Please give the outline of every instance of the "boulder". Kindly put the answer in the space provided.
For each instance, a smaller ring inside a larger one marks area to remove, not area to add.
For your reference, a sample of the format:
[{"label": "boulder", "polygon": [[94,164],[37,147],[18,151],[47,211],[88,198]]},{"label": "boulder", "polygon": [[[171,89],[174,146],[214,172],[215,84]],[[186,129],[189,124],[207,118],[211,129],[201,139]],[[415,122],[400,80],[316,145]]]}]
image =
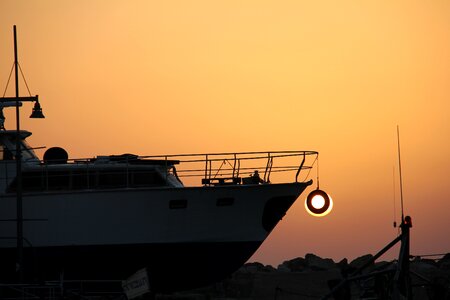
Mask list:
[{"label": "boulder", "polygon": [[242,266],[238,271],[240,272],[247,273],[256,273],[262,271],[264,271],[265,267],[262,263],[257,262],[253,262],[251,263],[247,263]]},{"label": "boulder", "polygon": [[432,259],[431,259],[422,258],[418,261],[425,264],[433,265],[431,266],[439,267],[438,262],[436,260]]},{"label": "boulder", "polygon": [[375,262],[375,263],[373,267],[373,271],[378,271],[386,269],[389,267],[391,267],[393,264],[393,262],[383,261]]},{"label": "boulder", "polygon": [[[291,260],[285,261],[282,263],[282,267],[283,266],[291,272],[300,272],[305,270],[307,266],[306,260],[305,259],[301,257],[298,257]],[[280,268],[281,264],[279,267]]]},{"label": "boulder", "polygon": [[[349,266],[353,269],[355,270],[365,265],[372,259],[373,259],[373,255],[372,254],[368,254],[359,257],[350,262]],[[372,263],[368,266],[373,266],[373,261]]]},{"label": "boulder", "polygon": [[330,269],[335,268],[337,267],[333,260],[329,258],[322,258],[316,255],[309,253],[305,255],[305,261],[307,266],[312,270],[326,270]]},{"label": "boulder", "polygon": [[429,279],[431,279],[434,277],[439,276],[445,274],[438,267],[437,265],[433,264],[431,264],[427,261],[415,261],[410,263],[410,269],[415,272]]},{"label": "boulder", "polygon": [[273,267],[274,266],[269,265],[266,265],[263,270],[265,272],[275,272],[278,270]]},{"label": "boulder", "polygon": [[450,253],[446,253],[438,262],[438,265],[440,269],[446,271],[450,271]]},{"label": "boulder", "polygon": [[283,264],[278,265],[277,270],[278,272],[285,273],[291,272],[291,271],[288,266],[283,263]]},{"label": "boulder", "polygon": [[351,274],[351,270],[349,266],[347,258],[344,258],[336,264],[337,268],[339,269],[341,273],[344,278]]}]

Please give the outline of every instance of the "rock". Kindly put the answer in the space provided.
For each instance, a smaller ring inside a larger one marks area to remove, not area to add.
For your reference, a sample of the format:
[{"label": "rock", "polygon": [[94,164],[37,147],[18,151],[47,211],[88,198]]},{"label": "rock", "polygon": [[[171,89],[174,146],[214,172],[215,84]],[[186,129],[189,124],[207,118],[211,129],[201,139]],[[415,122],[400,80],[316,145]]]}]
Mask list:
[{"label": "rock", "polygon": [[392,266],[393,263],[392,262],[382,261],[378,261],[380,262],[375,262],[374,267],[373,265],[373,270],[377,270],[377,271],[386,269],[387,268],[391,266]]},{"label": "rock", "polygon": [[263,270],[265,272],[275,272],[278,270],[273,267],[274,266],[269,265],[266,265]]},{"label": "rock", "polygon": [[291,260],[285,261],[281,264],[284,266],[291,272],[297,272],[304,271],[307,266],[306,260],[304,258],[298,257]]},{"label": "rock", "polygon": [[439,267],[438,263],[433,259],[420,259],[420,262],[435,266],[435,267]]},{"label": "rock", "polygon": [[288,266],[287,267],[284,263],[279,265],[278,264],[277,270],[278,272],[285,273],[291,272],[291,271]]},{"label": "rock", "polygon": [[262,271],[264,271],[265,267],[262,263],[256,262],[251,262],[253,263],[248,263],[243,265],[239,270],[239,272],[250,273],[254,273]]},{"label": "rock", "polygon": [[[286,299],[318,299],[329,293],[334,286],[341,283],[342,278],[351,275],[353,271],[369,262],[374,257],[370,254],[359,257],[349,263],[346,257],[336,264],[332,259],[319,257],[313,254],[306,254],[305,258],[299,257],[285,261],[276,268],[256,262],[246,264],[229,278],[211,287],[176,295],[184,298],[161,298],[161,300],[209,300],[244,299],[249,300],[256,299],[261,300]],[[434,299],[450,300],[450,268],[450,253],[436,263],[431,260],[417,257],[410,263],[411,277],[413,288],[413,299],[435,300]],[[351,283],[339,290],[333,291],[335,299],[349,299],[349,295],[363,295],[372,299],[375,294],[378,299],[388,299],[389,294],[392,290],[394,273],[376,274],[371,280],[365,280],[363,285]],[[383,261],[372,263],[366,268],[364,273],[380,271],[396,267],[398,262],[394,260],[389,262]],[[203,299],[198,295],[208,296]]]},{"label": "rock", "polygon": [[[349,266],[353,269],[355,269],[355,270],[365,265],[372,259],[373,259],[373,255],[372,254],[368,254],[357,258],[350,262]],[[368,266],[373,266],[373,261],[372,263]]]},{"label": "rock", "polygon": [[447,253],[445,256],[438,261],[438,265],[440,269],[446,271],[450,271],[450,253]]},{"label": "rock", "polygon": [[450,299],[450,281],[448,277],[442,276],[438,276],[440,277],[434,277],[431,281],[431,285],[427,285],[427,291],[428,299],[443,299],[447,300]]},{"label": "rock", "polygon": [[433,264],[429,263],[429,259],[424,261],[415,261],[410,264],[410,270],[417,275],[412,277],[413,281],[413,284],[418,285],[417,283],[422,284],[426,287],[426,289],[429,299],[450,299],[450,272],[440,269],[437,264]]},{"label": "rock", "polygon": [[443,273],[438,267],[437,265],[433,264],[431,264],[427,261],[415,261],[410,263],[410,269],[413,271],[417,272],[417,273],[426,277],[430,279],[436,275],[442,275]]},{"label": "rock", "polygon": [[348,262],[347,258],[345,258],[343,259],[336,264],[336,265],[341,271],[344,270],[348,269]]},{"label": "rock", "polygon": [[339,269],[341,273],[344,278],[351,274],[351,268],[349,266],[347,258],[344,258],[336,264],[337,268]]},{"label": "rock", "polygon": [[335,268],[334,269],[318,271],[306,270],[302,272],[287,272],[283,273],[279,272],[269,273],[257,273],[255,279],[252,294],[247,300],[266,300],[281,299],[285,300],[292,299],[319,299],[329,292],[328,280],[340,279],[339,269]]},{"label": "rock", "polygon": [[313,254],[309,253],[305,255],[305,260],[308,267],[312,270],[326,270],[330,269],[335,268],[337,267],[333,260],[329,258],[322,258]]}]

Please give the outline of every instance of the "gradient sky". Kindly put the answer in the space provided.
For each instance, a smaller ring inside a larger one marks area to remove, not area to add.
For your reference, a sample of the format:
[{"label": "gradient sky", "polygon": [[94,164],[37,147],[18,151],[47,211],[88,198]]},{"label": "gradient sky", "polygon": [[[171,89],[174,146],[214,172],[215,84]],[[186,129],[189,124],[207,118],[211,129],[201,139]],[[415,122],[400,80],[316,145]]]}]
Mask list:
[{"label": "gradient sky", "polygon": [[[33,146],[63,146],[71,157],[132,153],[144,155],[161,154],[279,150],[315,150],[320,152],[320,185],[334,197],[334,210],[325,218],[315,218],[306,213],[303,203],[305,192],[251,260],[273,265],[310,253],[339,260],[376,252],[397,236],[392,224],[394,217],[394,196],[397,201],[395,215],[399,222],[399,201],[396,126],[400,128],[405,214],[412,215],[411,250],[413,255],[450,252],[450,21],[450,2],[442,0],[422,1],[210,1],[28,0],[0,0],[0,88],[3,93],[13,61],[13,25],[17,25],[20,64],[32,94],[39,94],[46,120],[22,119],[22,128],[34,131],[30,141]],[[6,127],[14,128],[14,115],[9,112]],[[397,257],[398,251],[390,251],[385,258]],[[14,89],[11,83],[6,96],[14,96]],[[25,86],[21,81],[21,95],[28,95]],[[31,107],[22,108],[23,116],[28,115]]]}]

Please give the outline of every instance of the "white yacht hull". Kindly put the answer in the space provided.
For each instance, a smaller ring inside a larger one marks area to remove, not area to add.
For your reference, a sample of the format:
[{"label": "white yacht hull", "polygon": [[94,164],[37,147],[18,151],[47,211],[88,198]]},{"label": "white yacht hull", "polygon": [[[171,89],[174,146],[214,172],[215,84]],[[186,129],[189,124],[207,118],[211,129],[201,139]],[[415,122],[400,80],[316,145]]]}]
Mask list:
[{"label": "white yacht hull", "polygon": [[[57,279],[64,272],[64,279],[125,279],[139,269],[147,267],[153,288],[157,291],[170,291],[208,284],[224,278],[241,266],[253,254],[297,198],[311,182],[301,183],[170,188],[155,188],[36,193],[23,196],[24,237],[24,269],[28,276],[38,277],[46,280]],[[0,219],[4,220],[0,228],[0,262],[8,268],[2,268],[2,279],[8,279],[13,274],[16,250],[15,194],[0,198]]]}]

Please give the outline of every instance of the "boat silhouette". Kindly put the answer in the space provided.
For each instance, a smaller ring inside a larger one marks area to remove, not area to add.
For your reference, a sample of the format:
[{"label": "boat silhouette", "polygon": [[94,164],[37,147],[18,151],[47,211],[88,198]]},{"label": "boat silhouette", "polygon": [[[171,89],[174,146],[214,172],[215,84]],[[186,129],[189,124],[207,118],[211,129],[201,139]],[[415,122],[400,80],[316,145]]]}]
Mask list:
[{"label": "boat silhouette", "polygon": [[48,147],[41,160],[27,141],[32,132],[20,129],[18,121],[15,130],[5,130],[3,108],[13,107],[18,111],[23,102],[35,102],[32,116],[44,118],[38,97],[19,97],[17,88],[15,97],[0,98],[0,242],[0,282],[15,282],[20,272],[20,281],[26,282],[63,280],[124,280],[139,270],[146,270],[152,291],[168,292],[204,286],[225,278],[237,270],[253,255],[305,189],[312,184],[309,173],[318,155],[317,151],[265,151],[230,153],[213,153],[145,156],[130,154],[115,154],[76,159],[70,158],[66,150],[60,147]]}]

